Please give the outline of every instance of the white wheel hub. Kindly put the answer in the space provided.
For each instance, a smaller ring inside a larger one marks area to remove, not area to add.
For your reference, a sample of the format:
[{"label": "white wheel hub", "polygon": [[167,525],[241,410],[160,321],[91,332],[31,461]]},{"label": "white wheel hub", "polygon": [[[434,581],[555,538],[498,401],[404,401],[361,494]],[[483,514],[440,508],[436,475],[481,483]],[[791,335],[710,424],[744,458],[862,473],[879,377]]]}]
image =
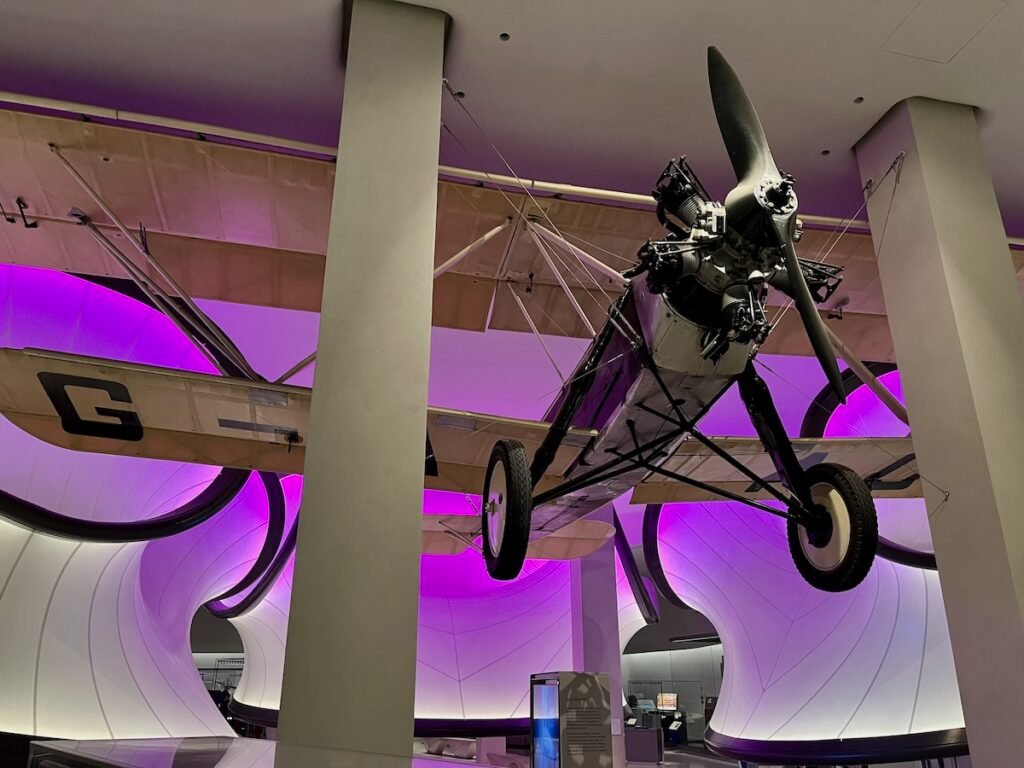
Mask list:
[{"label": "white wheel hub", "polygon": [[498,460],[494,466],[489,483],[488,496],[486,500],[487,528],[488,544],[492,553],[496,556],[500,551],[503,539],[505,525],[507,504],[507,480],[504,462]]},{"label": "white wheel hub", "polygon": [[851,521],[847,506],[838,490],[828,483],[818,483],[811,487],[811,496],[814,503],[824,509],[831,519],[832,531],[829,541],[823,547],[818,547],[811,543],[807,528],[800,526],[799,539],[802,552],[810,563],[819,571],[828,572],[835,570],[841,565],[849,550],[851,539]]}]

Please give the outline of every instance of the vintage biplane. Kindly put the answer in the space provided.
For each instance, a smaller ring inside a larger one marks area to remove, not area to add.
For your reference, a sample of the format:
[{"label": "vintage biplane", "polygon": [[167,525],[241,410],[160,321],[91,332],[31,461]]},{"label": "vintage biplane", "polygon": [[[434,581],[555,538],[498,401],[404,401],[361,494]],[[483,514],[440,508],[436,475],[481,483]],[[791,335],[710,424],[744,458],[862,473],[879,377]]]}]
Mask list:
[{"label": "vintage biplane", "polygon": [[[778,171],[757,116],[732,69],[713,47],[708,59],[713,108],[739,183],[720,204],[712,200],[684,158],[668,163],[656,186],[657,217],[668,234],[641,247],[636,265],[616,276],[622,287],[585,354],[542,421],[527,421],[430,407],[426,427],[425,488],[483,494],[479,516],[424,516],[424,551],[453,554],[478,545],[494,579],[514,579],[526,558],[573,558],[591,552],[610,538],[613,529],[586,516],[630,490],[640,502],[726,498],[787,519],[791,553],[801,575],[820,590],[841,591],[855,587],[870,570],[879,537],[869,478],[887,470],[912,479],[914,470],[910,440],[790,439],[752,360],[773,330],[765,302],[772,288],[793,299],[816,356],[841,402],[846,392],[833,349],[815,304],[827,300],[841,280],[840,268],[798,258],[794,244],[799,236],[793,178]],[[221,349],[214,357],[225,376],[212,376],[37,350],[0,349],[0,411],[17,426],[50,443],[70,449],[290,473],[302,472],[309,421],[310,389],[260,380],[238,351],[165,271],[160,276],[186,300],[184,307],[173,304],[157,290],[157,281],[131,264],[85,213],[72,213],[122,265],[149,300],[207,348]],[[759,438],[709,438],[699,428],[700,419],[736,383]],[[148,249],[104,206],[130,243],[149,259]],[[912,457],[893,470],[893,455]]]}]

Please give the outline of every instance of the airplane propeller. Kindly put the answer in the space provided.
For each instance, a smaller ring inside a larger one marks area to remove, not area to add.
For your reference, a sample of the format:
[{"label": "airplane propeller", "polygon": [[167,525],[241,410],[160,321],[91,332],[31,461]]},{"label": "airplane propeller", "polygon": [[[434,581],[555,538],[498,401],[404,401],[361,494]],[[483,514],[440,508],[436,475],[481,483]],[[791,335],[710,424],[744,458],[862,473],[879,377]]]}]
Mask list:
[{"label": "airplane propeller", "polygon": [[783,249],[789,289],[787,293],[793,298],[816,356],[840,402],[845,403],[845,388],[834,352],[797,258],[794,239],[797,200],[792,177],[779,173],[757,114],[735,72],[718,50],[714,46],[708,48],[708,71],[711,94],[719,129],[737,177],[737,184],[725,198],[727,225],[748,239],[754,239],[768,227]]}]

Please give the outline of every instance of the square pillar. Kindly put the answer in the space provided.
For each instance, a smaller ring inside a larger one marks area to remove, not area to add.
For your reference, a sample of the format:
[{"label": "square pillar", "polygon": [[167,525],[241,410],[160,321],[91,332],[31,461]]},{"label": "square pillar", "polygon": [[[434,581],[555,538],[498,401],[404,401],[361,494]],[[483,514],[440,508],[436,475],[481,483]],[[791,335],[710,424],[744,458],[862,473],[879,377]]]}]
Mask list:
[{"label": "square pillar", "polygon": [[[926,499],[974,768],[1001,768],[1019,762],[1019,728],[1024,716],[1024,498],[1024,311],[973,107],[914,97],[895,106],[855,147],[862,178],[880,182],[867,207],[881,280]],[[880,181],[899,151],[906,154],[894,193],[895,173]]]},{"label": "square pillar", "polygon": [[412,749],[423,478],[445,15],[438,11],[387,0],[353,0],[344,99],[325,278],[283,682],[279,735],[284,742],[408,756]]}]

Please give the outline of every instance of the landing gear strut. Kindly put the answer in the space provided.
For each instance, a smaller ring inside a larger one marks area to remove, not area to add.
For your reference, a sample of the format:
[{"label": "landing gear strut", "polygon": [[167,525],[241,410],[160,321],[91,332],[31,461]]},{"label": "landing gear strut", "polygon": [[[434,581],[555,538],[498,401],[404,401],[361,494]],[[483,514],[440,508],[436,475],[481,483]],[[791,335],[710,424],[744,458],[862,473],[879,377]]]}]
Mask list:
[{"label": "landing gear strut", "polygon": [[765,383],[749,364],[739,379],[739,390],[757,432],[772,460],[781,481],[809,513],[799,520],[791,518],[786,525],[790,551],[799,572],[808,583],[820,590],[832,592],[846,591],[859,585],[870,571],[878,544],[878,531],[876,511],[868,485],[856,472],[842,465],[829,463],[817,464],[805,470],[800,464]]}]

